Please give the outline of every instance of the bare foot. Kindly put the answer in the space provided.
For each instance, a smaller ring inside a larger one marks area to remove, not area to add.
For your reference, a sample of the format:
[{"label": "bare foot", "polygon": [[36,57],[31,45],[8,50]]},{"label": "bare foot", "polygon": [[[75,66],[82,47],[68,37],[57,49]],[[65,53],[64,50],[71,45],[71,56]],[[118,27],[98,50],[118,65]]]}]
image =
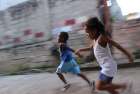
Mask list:
[{"label": "bare foot", "polygon": [[131,82],[129,82],[125,84],[122,92],[124,92],[124,94],[127,94],[131,93],[133,85],[133,83]]},{"label": "bare foot", "polygon": [[61,90],[62,91],[66,91],[70,86],[70,84],[66,84]]}]

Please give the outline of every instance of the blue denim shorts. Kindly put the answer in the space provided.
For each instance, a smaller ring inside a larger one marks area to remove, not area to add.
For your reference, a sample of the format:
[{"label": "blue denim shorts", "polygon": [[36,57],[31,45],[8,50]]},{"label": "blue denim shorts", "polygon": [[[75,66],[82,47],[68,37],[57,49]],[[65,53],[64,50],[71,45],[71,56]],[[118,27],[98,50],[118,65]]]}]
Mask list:
[{"label": "blue denim shorts", "polygon": [[99,79],[99,80],[103,81],[109,84],[110,83],[112,83],[113,77],[106,76],[105,74],[101,73],[100,72]]},{"label": "blue denim shorts", "polygon": [[59,65],[56,71],[56,73],[68,73],[66,72],[70,73],[75,74],[80,74],[80,68],[76,61],[73,59],[71,61],[67,62],[64,63]]}]

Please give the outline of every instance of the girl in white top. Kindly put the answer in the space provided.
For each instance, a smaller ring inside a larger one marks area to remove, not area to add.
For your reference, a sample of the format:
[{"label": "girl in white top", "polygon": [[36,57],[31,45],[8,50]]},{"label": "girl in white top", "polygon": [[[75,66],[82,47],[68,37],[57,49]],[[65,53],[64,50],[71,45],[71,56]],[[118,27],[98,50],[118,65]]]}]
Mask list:
[{"label": "girl in white top", "polygon": [[90,47],[78,49],[77,52],[78,54],[81,51],[86,51],[91,49],[92,48],[94,52],[95,57],[97,60],[101,69],[98,81],[96,81],[96,89],[99,90],[103,91],[107,91],[111,94],[119,94],[117,90],[120,89],[126,89],[127,85],[128,84],[116,84],[112,83],[112,81],[114,77],[117,72],[117,64],[113,57],[112,58],[111,52],[109,46],[110,45],[114,46],[124,53],[127,57],[128,55],[129,62],[132,63],[133,61],[133,59],[129,52],[128,52],[117,43],[106,36],[104,26],[98,19],[98,18],[95,17],[88,19],[85,25],[85,31],[88,35],[91,40],[93,40],[93,42]]}]

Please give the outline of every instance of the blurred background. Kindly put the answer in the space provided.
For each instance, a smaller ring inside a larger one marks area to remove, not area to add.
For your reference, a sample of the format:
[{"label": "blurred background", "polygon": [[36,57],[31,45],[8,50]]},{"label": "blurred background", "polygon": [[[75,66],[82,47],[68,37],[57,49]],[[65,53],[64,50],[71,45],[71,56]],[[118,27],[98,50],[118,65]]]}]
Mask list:
[{"label": "blurred background", "polygon": [[[59,63],[59,53],[57,43],[57,36],[60,32],[64,31],[69,33],[70,37],[69,44],[72,48],[77,49],[77,48],[86,47],[90,44],[90,40],[88,38],[85,34],[83,28],[83,24],[88,18],[96,16],[102,21],[105,20],[110,22],[110,31],[108,32],[112,38],[125,48],[132,53],[135,59],[135,63],[140,62],[140,6],[138,5],[140,1],[136,0],[107,0],[103,3],[99,2],[102,0],[0,0],[0,74],[8,74],[8,75],[37,72],[54,71],[56,67]],[[81,59],[77,57],[77,60],[81,67],[85,67],[98,66],[94,58],[94,55],[92,51],[84,53],[85,57]],[[112,47],[112,52],[119,65],[120,64],[128,63],[127,57]],[[109,20],[106,20],[103,14],[106,10]],[[106,6],[108,9],[103,10],[101,6]]]}]

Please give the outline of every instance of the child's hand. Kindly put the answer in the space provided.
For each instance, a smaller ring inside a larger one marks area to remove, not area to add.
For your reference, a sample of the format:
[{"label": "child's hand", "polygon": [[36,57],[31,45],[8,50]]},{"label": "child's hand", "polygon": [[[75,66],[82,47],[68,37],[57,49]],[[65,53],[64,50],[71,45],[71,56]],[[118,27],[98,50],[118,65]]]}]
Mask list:
[{"label": "child's hand", "polygon": [[74,53],[81,58],[84,57],[79,53],[77,52],[78,53]]},{"label": "child's hand", "polygon": [[134,59],[132,55],[129,55],[129,63],[133,63],[134,61]]},{"label": "child's hand", "polygon": [[80,54],[80,49],[77,49],[75,52],[75,54]]},{"label": "child's hand", "polygon": [[129,63],[133,63],[134,61],[133,57],[129,58]]}]

